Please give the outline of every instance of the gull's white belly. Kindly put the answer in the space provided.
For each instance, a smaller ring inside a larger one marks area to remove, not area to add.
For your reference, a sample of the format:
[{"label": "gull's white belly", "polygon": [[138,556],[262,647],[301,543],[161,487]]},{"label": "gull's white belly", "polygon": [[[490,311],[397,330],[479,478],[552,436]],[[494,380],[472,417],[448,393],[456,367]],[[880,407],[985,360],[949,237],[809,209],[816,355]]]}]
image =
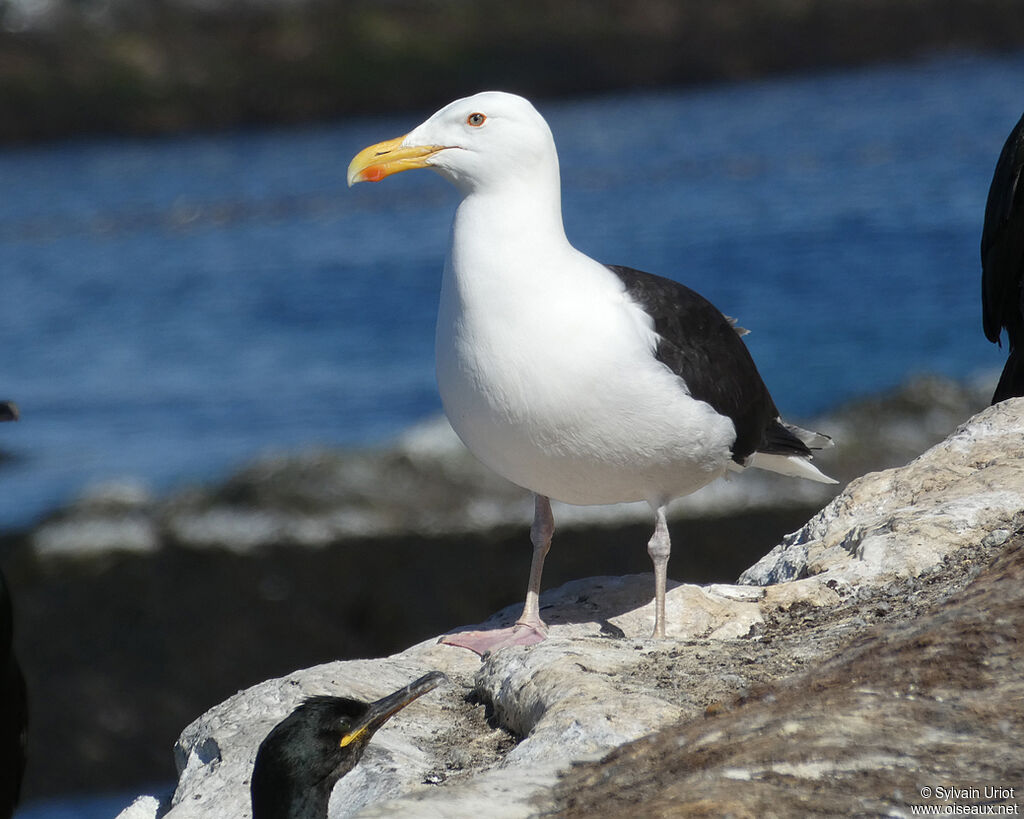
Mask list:
[{"label": "gull's white belly", "polygon": [[735,432],[731,421],[688,395],[682,382],[654,357],[651,330],[643,328],[617,292],[606,302],[589,300],[586,310],[574,311],[572,300],[543,299],[475,315],[445,282],[436,339],[438,385],[446,413],[458,436],[481,461],[513,483],[557,500],[577,504],[599,504],[643,500],[659,503],[695,491],[725,473]]}]

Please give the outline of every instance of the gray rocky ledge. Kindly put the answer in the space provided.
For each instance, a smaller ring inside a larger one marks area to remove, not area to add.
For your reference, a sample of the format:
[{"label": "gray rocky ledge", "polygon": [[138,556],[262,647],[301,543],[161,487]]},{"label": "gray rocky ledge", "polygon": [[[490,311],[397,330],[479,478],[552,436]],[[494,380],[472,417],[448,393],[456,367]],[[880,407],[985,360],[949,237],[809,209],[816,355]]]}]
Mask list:
[{"label": "gray rocky ledge", "polygon": [[1024,428],[1021,422],[1021,401],[1011,401],[989,408],[903,468],[871,473],[853,481],[841,495],[741,576],[741,582],[765,585],[812,575],[822,582],[859,582],[875,576],[914,576],[935,565],[950,553],[950,545],[985,540],[1004,541],[1021,523],[1017,516],[1023,514],[1024,462]]},{"label": "gray rocky ledge", "polygon": [[[650,575],[579,580],[543,594],[543,615],[551,626],[550,639],[536,647],[506,649],[482,658],[429,640],[388,658],[331,663],[259,684],[213,708],[184,730],[174,752],[181,776],[171,805],[141,800],[121,814],[127,819],[249,816],[248,776],[259,742],[303,697],[321,692],[376,698],[431,670],[443,670],[452,682],[417,701],[377,734],[359,766],[339,782],[332,797],[330,817],[522,817],[548,813],[588,816],[643,804],[647,815],[765,815],[765,805],[777,804],[783,816],[803,803],[822,813],[909,814],[909,804],[921,804],[920,787],[980,783],[1024,787],[1024,764],[1017,750],[1024,723],[1019,634],[1024,626],[1024,445],[1024,398],[986,409],[908,465],[856,479],[811,521],[743,575],[746,586],[676,584],[669,592],[669,639],[648,639],[652,623]],[[511,622],[519,607],[495,614],[493,622]],[[738,782],[749,784],[750,800],[738,793]],[[830,796],[828,783],[843,782]],[[626,786],[641,777],[644,788]]]}]

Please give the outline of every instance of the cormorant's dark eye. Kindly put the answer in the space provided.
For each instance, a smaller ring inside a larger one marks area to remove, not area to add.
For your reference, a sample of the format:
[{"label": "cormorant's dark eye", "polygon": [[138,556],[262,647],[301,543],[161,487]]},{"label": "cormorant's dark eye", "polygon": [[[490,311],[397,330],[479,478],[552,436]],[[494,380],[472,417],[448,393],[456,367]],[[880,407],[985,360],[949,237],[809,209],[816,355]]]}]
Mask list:
[{"label": "cormorant's dark eye", "polygon": [[468,124],[474,127],[479,127],[483,125],[486,120],[486,116],[481,113],[477,112],[469,115],[466,120]]}]

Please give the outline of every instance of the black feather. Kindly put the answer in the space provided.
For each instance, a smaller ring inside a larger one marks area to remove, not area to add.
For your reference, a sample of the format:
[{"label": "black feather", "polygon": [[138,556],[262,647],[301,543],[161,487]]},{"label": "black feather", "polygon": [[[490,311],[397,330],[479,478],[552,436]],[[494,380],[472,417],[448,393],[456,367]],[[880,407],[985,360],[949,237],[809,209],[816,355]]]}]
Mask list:
[{"label": "black feather", "polygon": [[628,295],[652,317],[659,340],[655,356],[682,379],[692,396],[707,403],[717,412],[731,419],[736,430],[736,439],[732,446],[732,459],[741,464],[754,452],[810,457],[809,447],[779,421],[779,413],[735,324],[704,297],[678,282],[623,266],[608,266],[624,283]]},{"label": "black feather", "polygon": [[13,618],[11,601],[3,574],[0,571],[0,817],[12,817],[19,800],[21,784],[26,764],[26,753],[28,718],[27,696],[24,678],[13,649]]},{"label": "black feather", "polygon": [[1024,396],[1024,288],[1024,170],[1024,116],[1022,116],[1006,140],[995,169],[988,196],[981,242],[983,327],[986,337],[994,343],[1000,343],[1001,332],[1006,329],[1009,349],[1008,358],[991,403],[1017,396]]}]

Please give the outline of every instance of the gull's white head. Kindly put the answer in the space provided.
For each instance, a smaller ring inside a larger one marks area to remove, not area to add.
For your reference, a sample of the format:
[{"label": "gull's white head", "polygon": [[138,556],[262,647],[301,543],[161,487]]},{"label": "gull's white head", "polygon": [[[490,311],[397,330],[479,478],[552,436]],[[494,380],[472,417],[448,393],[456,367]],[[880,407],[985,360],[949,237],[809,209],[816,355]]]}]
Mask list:
[{"label": "gull's white head", "polygon": [[364,181],[378,181],[394,173],[416,168],[432,168],[451,181],[465,193],[521,183],[534,184],[542,180],[558,184],[558,162],[554,143],[549,126],[528,100],[513,94],[490,91],[454,101],[441,109],[405,136],[370,146],[359,153],[352,161],[348,170],[349,185]]}]

